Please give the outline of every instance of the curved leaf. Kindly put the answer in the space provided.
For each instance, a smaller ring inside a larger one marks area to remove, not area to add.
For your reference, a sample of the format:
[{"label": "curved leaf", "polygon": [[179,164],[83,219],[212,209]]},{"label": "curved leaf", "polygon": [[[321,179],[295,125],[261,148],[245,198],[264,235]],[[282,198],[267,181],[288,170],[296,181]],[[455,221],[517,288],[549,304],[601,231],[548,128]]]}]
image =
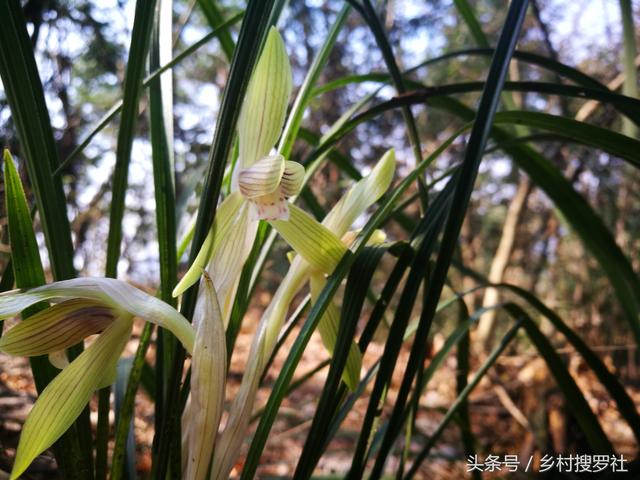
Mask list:
[{"label": "curved leaf", "polygon": [[131,317],[121,317],[110,325],[97,340],[80,355],[53,380],[42,393],[30,413],[24,425],[16,455],[15,463],[11,475],[11,480],[17,479],[41,452],[52,445],[69,427],[79,415],[95,390],[102,386],[106,378],[113,375],[117,361],[128,339],[132,324]]}]

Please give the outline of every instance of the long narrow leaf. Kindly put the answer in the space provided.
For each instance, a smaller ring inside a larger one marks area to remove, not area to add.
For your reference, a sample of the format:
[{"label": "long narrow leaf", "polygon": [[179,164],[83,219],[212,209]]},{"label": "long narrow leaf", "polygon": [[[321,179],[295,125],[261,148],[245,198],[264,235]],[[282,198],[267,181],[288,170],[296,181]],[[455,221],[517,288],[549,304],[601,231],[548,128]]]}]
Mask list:
[{"label": "long narrow leaf", "polygon": [[[211,40],[219,35],[222,31],[227,29],[236,23],[244,16],[242,12],[235,15],[221,25],[215,30],[207,34],[166,63],[149,74],[143,81],[143,86],[148,87],[154,80],[173,67],[179,64],[186,58],[190,56]],[[122,100],[111,107],[91,130],[78,144],[74,149],[55,170],[54,175],[58,175],[67,165],[89,145],[95,136],[103,130],[116,116],[122,109]]]},{"label": "long narrow leaf", "polygon": [[107,276],[115,278],[117,274],[117,266],[120,256],[122,232],[122,223],[124,215],[129,166],[138,113],[138,103],[142,90],[142,82],[153,22],[156,0],[137,0],[132,36],[124,83],[123,106],[117,142],[116,161],[113,177],[106,265],[105,270]]},{"label": "long narrow leaf", "polygon": [[[160,285],[159,298],[171,305],[176,306],[172,293],[177,277],[176,229],[176,203],[173,150],[173,100],[172,71],[170,70],[150,82],[149,89],[150,100],[149,117],[151,139],[158,248],[158,256],[160,276]],[[152,34],[149,56],[149,68],[153,71],[159,70],[161,64],[167,64],[166,59],[172,57],[172,0],[160,0],[159,9]],[[164,386],[170,370],[171,356],[175,347],[175,338],[165,329],[157,329],[156,376],[156,391],[160,393],[156,396],[155,411],[155,427],[159,431],[164,417]],[[140,362],[144,362],[145,353],[148,343],[140,340],[129,382],[126,401],[132,403],[134,399],[134,393],[140,380],[141,366]],[[150,335],[145,329],[145,334]]]},{"label": "long narrow leaf", "polygon": [[416,457],[411,467],[407,473],[403,478],[407,480],[414,477],[420,465],[442,434],[449,423],[454,417],[467,399],[469,395],[482,379],[490,368],[514,338],[521,326],[521,322],[517,322],[505,335],[499,344],[484,362],[474,376],[459,394],[438,425],[436,429],[431,435]]},{"label": "long narrow leaf", "polygon": [[615,451],[599,423],[597,418],[590,408],[586,400],[566,368],[557,352],[524,310],[514,304],[508,304],[504,307],[513,317],[522,320],[522,324],[529,338],[545,361],[571,408],[572,414],[580,426],[590,446],[596,454],[611,454]]},{"label": "long narrow leaf", "polygon": [[345,4],[334,21],[332,27],[308,71],[304,81],[299,90],[289,116],[285,125],[279,145],[278,150],[285,158],[289,158],[300,127],[303,115],[309,101],[312,97],[312,91],[322,71],[328,60],[329,55],[346,20],[350,11],[350,6]]},{"label": "long narrow leaf", "polygon": [[636,438],[640,443],[640,416],[634,402],[626,391],[618,378],[612,373],[598,356],[556,313],[545,305],[532,293],[519,287],[509,284],[499,284],[494,287],[504,288],[520,296],[552,323],[555,328],[561,333],[583,358],[602,384],[607,390],[616,404],[620,413],[634,433]]},{"label": "long narrow leaf", "polygon": [[[628,96],[634,98],[638,98],[637,69],[635,63],[637,51],[636,42],[636,32],[634,24],[634,20],[632,4],[631,0],[619,0],[621,12],[623,31],[623,52],[622,57],[625,76],[623,86],[623,93]],[[638,136],[638,128],[626,119],[623,119],[623,130],[626,135],[633,137]]]},{"label": "long narrow leaf", "polygon": [[232,60],[233,53],[235,46],[233,39],[228,31],[224,29],[220,30],[220,26],[226,22],[218,5],[218,2],[213,0],[196,0],[206,19],[214,31],[218,30],[217,36],[223,51],[228,60]]},{"label": "long narrow leaf", "polygon": [[51,178],[51,173],[58,165],[58,158],[53,134],[43,92],[20,4],[18,0],[8,0],[0,3],[0,16],[3,20],[3,26],[0,30],[0,74],[17,130],[30,179],[33,187],[37,205],[50,255],[52,272],[56,280],[60,280],[73,277],[75,273],[72,262],[73,251],[64,195],[61,180]]},{"label": "long narrow leaf", "polygon": [[338,400],[336,395],[341,377],[346,364],[359,316],[365,299],[368,286],[385,249],[378,247],[365,249],[355,262],[348,276],[337,339],[328,375],[304,446],[294,474],[294,479],[309,478],[322,453],[322,447],[325,442],[325,436],[329,433],[330,421],[333,417],[333,410]]},{"label": "long narrow leaf", "polygon": [[478,170],[505,80],[510,60],[515,47],[526,12],[528,4],[527,0],[514,0],[510,6],[495,52],[467,146],[464,160],[456,187],[449,216],[445,226],[440,249],[429,285],[427,297],[413,345],[389,424],[389,428],[385,436],[372,471],[372,478],[379,478],[382,473],[387,455],[402,425],[397,421],[401,416],[417,370],[422,363],[426,349],[426,340],[438,303],[473,189]]},{"label": "long narrow leaf", "polygon": [[[640,283],[628,261],[600,219],[581,196],[576,192],[557,169],[539,153],[525,145],[509,143],[512,136],[501,129],[495,128],[491,132],[494,139],[504,145],[503,149],[512,156],[514,160],[552,200],[598,261],[610,280],[623,307],[637,341],[640,342],[640,300],[635,292],[640,291]],[[375,107],[351,120],[315,151],[313,155],[320,155],[357,125],[394,105],[408,100],[410,94]],[[446,110],[459,116],[466,121],[471,121],[474,117],[473,110],[451,98],[441,97],[437,94],[428,100],[432,106]],[[599,142],[599,147],[605,149],[610,148],[613,142]],[[429,94],[419,95],[423,101]],[[629,150],[624,149],[625,156],[630,156]],[[616,150],[620,152],[620,147],[615,145]],[[637,100],[628,99],[633,103]],[[504,118],[509,118],[507,113]],[[581,132],[580,137],[585,137]]]},{"label": "long narrow leaf", "polygon": [[633,138],[612,131],[608,129],[577,121],[570,118],[538,112],[511,111],[497,113],[494,122],[501,125],[512,124],[518,124],[549,131],[555,135],[566,138],[579,143],[601,149],[611,154],[627,160],[633,166],[640,169],[640,157],[638,153],[640,149],[640,142]]}]

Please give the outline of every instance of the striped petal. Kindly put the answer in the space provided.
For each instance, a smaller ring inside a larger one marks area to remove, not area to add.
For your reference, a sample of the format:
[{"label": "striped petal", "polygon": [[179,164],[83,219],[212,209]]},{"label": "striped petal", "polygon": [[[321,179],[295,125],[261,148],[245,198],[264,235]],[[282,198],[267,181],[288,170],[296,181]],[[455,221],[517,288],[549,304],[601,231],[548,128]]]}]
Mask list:
[{"label": "striped petal", "polygon": [[322,224],[339,237],[345,234],[358,217],[365,212],[367,208],[377,201],[388,189],[393,179],[396,164],[394,150],[389,150],[378,162],[372,171],[365,177],[352,186],[328,214]]},{"label": "striped petal", "polygon": [[[340,320],[340,311],[337,305],[333,301],[329,303],[324,314],[319,321],[318,328],[323,343],[329,354],[333,355],[337,339]],[[341,378],[351,391],[355,391],[360,380],[360,375],[362,363],[362,355],[356,343],[353,340],[348,354],[346,365]],[[315,303],[326,283],[325,277],[321,274],[315,273],[310,278],[310,290],[312,303]]]},{"label": "striped petal", "polygon": [[332,273],[335,267],[347,250],[345,246],[337,236],[298,207],[292,204],[290,208],[290,217],[288,221],[277,220],[270,222],[290,246],[315,269],[328,274]]},{"label": "striped petal", "polygon": [[277,189],[285,170],[285,161],[283,156],[278,154],[265,157],[250,166],[239,171],[238,180],[239,189],[243,196],[250,199],[273,193]]},{"label": "striped petal", "polygon": [[6,318],[17,314],[26,308],[40,301],[55,299],[60,300],[83,299],[96,301],[112,308],[117,312],[126,312],[135,315],[169,330],[180,340],[189,353],[192,352],[195,333],[193,328],[187,320],[171,306],[125,282],[110,278],[92,277],[85,277],[61,281],[46,285],[22,292],[13,291],[0,295],[0,318]]},{"label": "striped petal", "polygon": [[249,206],[246,202],[240,209],[233,226],[220,241],[219,245],[206,270],[213,281],[223,314],[223,320],[226,326],[229,319],[237,285],[245,262],[251,251],[258,227],[258,223],[250,221],[249,214]]},{"label": "striped petal", "polygon": [[124,316],[113,321],[103,334],[82,353],[47,386],[32,409],[23,427],[10,480],[17,479],[38,455],[57,441],[76,419],[90,399],[95,390],[113,375],[117,361],[130,335],[132,324],[132,316]]},{"label": "striped petal", "polygon": [[285,166],[280,185],[281,190],[286,198],[296,195],[300,192],[301,187],[304,180],[305,170],[301,164],[291,161],[285,162]]},{"label": "striped petal", "polygon": [[188,270],[173,290],[172,294],[175,298],[180,295],[199,280],[203,272],[232,228],[236,225],[239,220],[241,206],[244,204],[244,198],[240,193],[234,192],[227,197],[218,207],[213,224],[196,258]]},{"label": "striped petal", "polygon": [[[112,309],[92,300],[75,299],[66,301],[41,311],[15,326],[0,339],[0,350],[15,356],[37,356],[64,350],[91,335],[101,332],[114,320],[115,316]],[[62,365],[54,358],[54,364]]]},{"label": "striped petal", "polygon": [[250,166],[258,160],[268,155],[281,133],[283,127],[292,86],[292,77],[290,64],[282,38],[276,29],[272,27],[268,35],[263,49],[251,78],[244,101],[238,123],[240,168],[245,168]]}]

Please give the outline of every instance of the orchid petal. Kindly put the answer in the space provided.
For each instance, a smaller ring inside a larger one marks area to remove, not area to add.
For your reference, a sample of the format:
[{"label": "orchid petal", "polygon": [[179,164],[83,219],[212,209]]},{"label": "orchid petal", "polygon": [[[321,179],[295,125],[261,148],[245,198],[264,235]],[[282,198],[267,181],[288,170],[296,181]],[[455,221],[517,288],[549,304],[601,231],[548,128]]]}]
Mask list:
[{"label": "orchid petal", "polygon": [[296,195],[300,192],[304,179],[305,171],[304,167],[299,163],[290,161],[285,162],[285,166],[280,185],[281,190],[285,197],[290,197]]},{"label": "orchid petal", "polygon": [[124,282],[111,278],[85,277],[61,281],[39,287],[23,292],[13,291],[0,295],[0,319],[15,315],[26,308],[40,301],[54,299],[65,300],[78,298],[97,301],[113,308],[117,311],[123,311],[138,316],[169,330],[181,341],[187,351],[191,354],[195,335],[194,329],[184,317],[172,307],[164,302]]},{"label": "orchid petal", "polygon": [[206,478],[224,405],[224,400],[226,369],[226,351],[225,332],[217,297],[211,279],[205,274],[203,278],[203,287],[194,314],[194,324],[197,320],[198,326],[192,361],[191,398],[190,406],[183,416],[183,425],[188,431],[188,450],[186,479],[199,480]]},{"label": "orchid petal", "polygon": [[291,247],[315,269],[325,273],[330,274],[345,253],[347,249],[337,236],[298,207],[292,204],[290,208],[290,216],[289,221],[276,220],[271,222],[274,227]]},{"label": "orchid petal", "polygon": [[[335,302],[331,301],[328,305],[318,324],[318,329],[324,345],[330,355],[332,356],[336,345],[340,320],[340,311]],[[342,376],[343,381],[351,391],[355,391],[360,380],[360,375],[362,364],[362,355],[356,343],[352,341],[345,366]],[[325,277],[321,274],[315,273],[310,278],[310,289],[312,302],[315,303],[326,283]]]},{"label": "orchid petal", "polygon": [[215,290],[221,305],[225,327],[229,319],[236,287],[245,262],[251,251],[259,223],[249,221],[249,205],[245,203],[240,209],[233,226],[220,241],[219,245],[206,270],[213,281]]},{"label": "orchid petal", "polygon": [[[0,340],[0,350],[14,356],[36,356],[64,350],[91,335],[102,331],[116,318],[112,309],[92,300],[75,299],[66,301],[39,312],[9,330]],[[52,363],[56,366],[56,358]]]},{"label": "orchid petal", "polygon": [[57,369],[61,370],[67,367],[70,364],[67,354],[66,350],[59,350],[49,353],[48,356],[49,362]]},{"label": "orchid petal", "polygon": [[368,175],[353,185],[327,215],[322,224],[337,236],[342,237],[361,214],[387,191],[393,178],[396,163],[394,149],[387,151]]},{"label": "orchid petal", "polygon": [[116,363],[129,337],[132,325],[132,317],[124,316],[111,323],[104,333],[55,378],[44,390],[28,416],[23,428],[10,480],[17,479],[37,456],[61,437],[79,415],[90,399],[93,393],[115,369]]},{"label": "orchid petal", "polygon": [[263,49],[249,83],[238,123],[240,167],[245,168],[269,154],[281,133],[283,127],[292,86],[292,77],[289,59],[282,38],[276,29],[272,27],[269,32]]},{"label": "orchid petal", "polygon": [[277,154],[269,156],[263,158],[252,165],[239,171],[238,180],[238,184],[241,194],[247,198],[251,199],[272,193],[277,189],[285,170],[285,161],[282,155]]},{"label": "orchid petal", "polygon": [[[386,241],[387,237],[385,232],[379,229],[375,229],[369,238],[366,243],[369,246],[382,244]],[[361,231],[361,229],[356,230],[351,230],[344,234],[341,239],[344,244],[349,247],[352,245]]]},{"label": "orchid petal", "polygon": [[285,221],[289,220],[290,211],[289,208],[289,203],[279,188],[277,191],[270,194],[261,196],[250,201],[252,206],[251,219],[252,221],[263,220],[271,221],[276,220]]},{"label": "orchid petal", "polygon": [[232,228],[237,223],[240,208],[244,203],[244,199],[240,193],[234,192],[227,197],[219,206],[216,213],[213,224],[196,258],[189,269],[176,286],[171,294],[175,297],[180,295],[199,280],[203,272],[218,249]]}]

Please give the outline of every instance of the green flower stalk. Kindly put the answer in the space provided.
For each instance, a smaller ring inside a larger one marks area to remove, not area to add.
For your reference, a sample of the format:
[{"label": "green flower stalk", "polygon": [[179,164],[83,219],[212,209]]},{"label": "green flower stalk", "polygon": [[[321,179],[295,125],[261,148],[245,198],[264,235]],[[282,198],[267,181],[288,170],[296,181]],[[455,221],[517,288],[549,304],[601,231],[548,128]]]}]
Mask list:
[{"label": "green flower stalk", "polygon": [[[252,413],[255,397],[264,368],[274,348],[288,310],[295,296],[311,278],[316,278],[311,293],[318,293],[326,274],[331,274],[348,248],[341,240],[356,219],[386,191],[391,183],[395,169],[395,155],[391,149],[383,157],[369,175],[354,185],[341,199],[320,224],[294,205],[290,205],[292,221],[273,221],[274,225],[287,242],[292,245],[299,255],[295,256],[286,275],[262,317],[252,344],[249,360],[240,389],[232,404],[229,417],[215,449],[210,479],[220,480],[228,478],[240,450]],[[338,316],[334,309],[334,314],[326,313],[320,321],[326,325],[320,328],[320,333],[325,332],[324,344],[335,345]],[[353,344],[347,361],[353,366],[345,379],[352,388],[359,378],[360,353]],[[358,373],[353,373],[354,362]],[[347,235],[345,239],[349,241],[353,236]]]},{"label": "green flower stalk", "polygon": [[287,220],[291,217],[288,199],[299,192],[304,176],[304,168],[298,163],[286,160],[279,154],[270,154],[283,128],[292,86],[292,76],[288,57],[282,40],[276,29],[272,28],[269,33],[265,45],[250,81],[238,123],[239,157],[232,179],[231,193],[219,206],[213,225],[196,259],[174,290],[173,295],[178,296],[200,279],[203,271],[208,271],[219,300],[225,327],[228,321],[241,270],[249,254],[256,236],[258,220]]},{"label": "green flower stalk", "polygon": [[86,350],[70,363],[56,361],[57,365],[64,367],[38,398],[24,425],[10,479],[17,479],[38,455],[58,440],[80,414],[95,390],[114,383],[116,372],[116,364],[130,336],[134,316],[138,316],[169,330],[181,341],[188,352],[194,352],[195,330],[181,314],[164,302],[124,282],[107,278],[79,278],[54,283],[25,291],[13,291],[0,295],[0,319],[14,316],[30,306],[43,301],[54,301],[58,302],[15,326],[0,339],[0,351],[19,356],[36,356],[60,352],[93,334],[101,334]]}]

